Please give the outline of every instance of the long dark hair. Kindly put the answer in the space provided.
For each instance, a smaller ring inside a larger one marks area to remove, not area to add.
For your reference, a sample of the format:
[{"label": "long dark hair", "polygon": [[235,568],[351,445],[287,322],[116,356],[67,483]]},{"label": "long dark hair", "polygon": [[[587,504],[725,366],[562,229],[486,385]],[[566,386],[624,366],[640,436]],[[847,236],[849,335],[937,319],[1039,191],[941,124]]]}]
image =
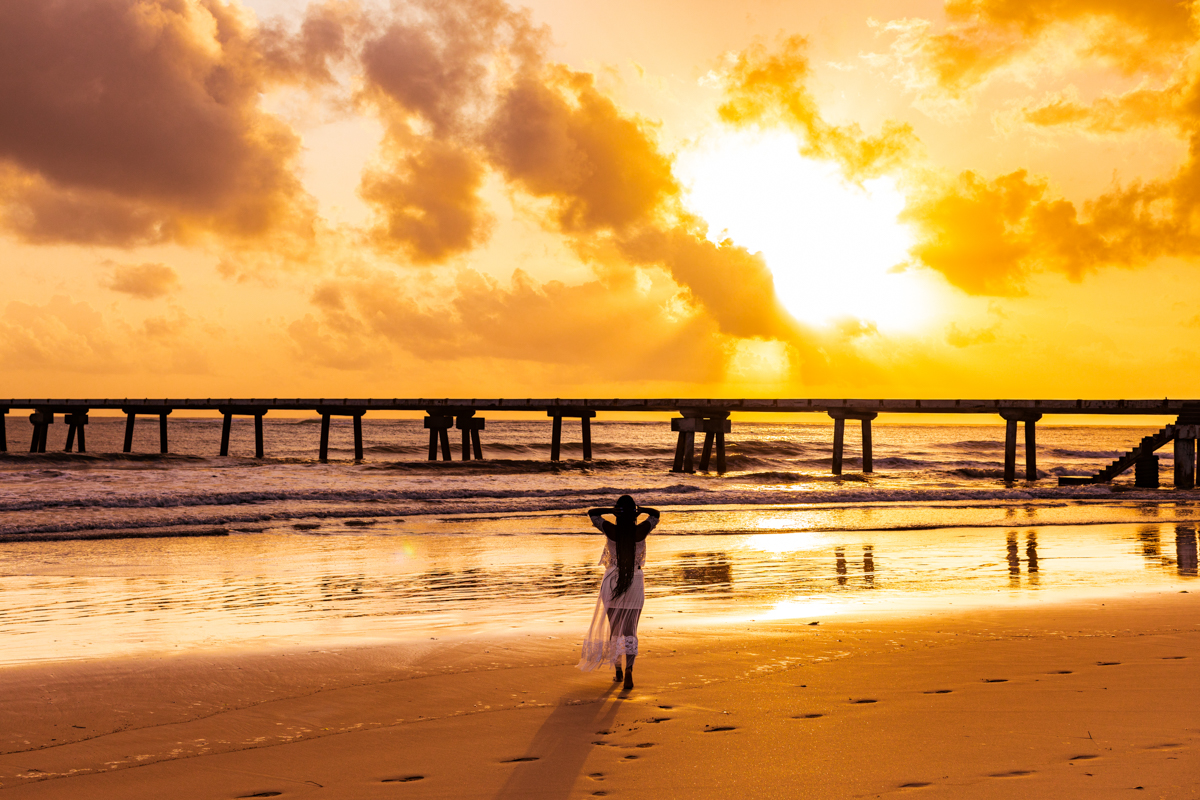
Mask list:
[{"label": "long dark hair", "polygon": [[616,535],[618,576],[613,591],[613,599],[622,596],[630,587],[634,577],[637,536],[636,530],[638,511],[637,504],[631,496],[623,495],[617,501],[614,507],[616,522]]}]

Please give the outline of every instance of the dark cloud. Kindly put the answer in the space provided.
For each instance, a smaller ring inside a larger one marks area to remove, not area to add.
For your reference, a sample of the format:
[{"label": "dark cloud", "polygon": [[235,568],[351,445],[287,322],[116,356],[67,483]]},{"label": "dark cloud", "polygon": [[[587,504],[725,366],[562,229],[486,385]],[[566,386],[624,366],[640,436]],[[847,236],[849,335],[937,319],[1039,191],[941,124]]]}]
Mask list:
[{"label": "dark cloud", "polygon": [[290,218],[308,216],[308,201],[290,168],[298,152],[298,137],[284,124],[258,106],[266,78],[250,23],[235,7],[215,0],[45,0],[0,3],[0,163],[7,167],[0,190],[6,225],[34,240],[116,243],[155,241],[208,229],[237,237],[255,237]]}]

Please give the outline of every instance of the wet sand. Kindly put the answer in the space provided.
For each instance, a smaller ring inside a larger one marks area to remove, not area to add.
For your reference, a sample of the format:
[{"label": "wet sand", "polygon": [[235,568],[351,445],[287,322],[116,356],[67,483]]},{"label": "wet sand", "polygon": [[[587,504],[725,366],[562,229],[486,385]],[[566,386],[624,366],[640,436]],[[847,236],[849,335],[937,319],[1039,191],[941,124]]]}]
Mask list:
[{"label": "wet sand", "polygon": [[1200,778],[1200,729],[1194,709],[1200,669],[1200,593],[1174,588],[1097,600],[905,613],[847,613],[833,618],[705,627],[645,626],[634,691],[619,693],[606,675],[576,671],[576,638],[526,631],[441,637],[399,645],[146,656],[12,666],[0,671],[0,783],[11,798],[144,798],[328,797],[332,798],[839,797],[906,795],[937,797],[1193,797]]}]

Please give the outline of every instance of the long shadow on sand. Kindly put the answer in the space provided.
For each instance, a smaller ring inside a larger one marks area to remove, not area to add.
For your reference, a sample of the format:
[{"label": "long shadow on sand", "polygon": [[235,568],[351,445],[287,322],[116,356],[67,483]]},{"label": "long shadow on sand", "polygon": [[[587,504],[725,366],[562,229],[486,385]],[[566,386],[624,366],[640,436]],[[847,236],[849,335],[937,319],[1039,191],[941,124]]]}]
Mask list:
[{"label": "long shadow on sand", "polygon": [[512,767],[514,771],[496,795],[496,800],[516,800],[535,796],[549,798],[567,798],[579,778],[584,762],[594,748],[599,731],[605,731],[611,725],[624,698],[617,691],[618,684],[613,683],[595,700],[564,698],[538,731],[522,757],[511,760],[521,762]]}]

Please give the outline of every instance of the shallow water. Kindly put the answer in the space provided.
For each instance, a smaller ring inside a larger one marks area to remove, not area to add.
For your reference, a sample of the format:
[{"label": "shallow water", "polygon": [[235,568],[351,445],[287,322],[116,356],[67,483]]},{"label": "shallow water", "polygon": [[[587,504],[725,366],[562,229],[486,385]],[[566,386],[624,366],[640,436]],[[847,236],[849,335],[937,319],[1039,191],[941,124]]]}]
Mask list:
[{"label": "shallow water", "polygon": [[[9,419],[10,453],[0,455],[0,541],[140,530],[166,534],[218,528],[235,531],[257,530],[291,520],[409,517],[424,514],[506,514],[606,504],[627,491],[646,504],[684,506],[803,504],[851,507],[923,507],[961,500],[1021,511],[1032,502],[1046,508],[1057,503],[1076,509],[1058,522],[1122,521],[1121,507],[1134,504],[1191,503],[1200,493],[1134,490],[1128,473],[1110,485],[1057,487],[1054,475],[1092,473],[1137,442],[1147,429],[1043,426],[1039,431],[1040,481],[1002,483],[1003,426],[875,425],[875,473],[861,475],[855,430],[849,430],[845,474],[830,475],[832,427],[824,423],[735,423],[729,438],[729,472],[726,476],[670,473],[675,439],[666,422],[598,422],[593,427],[596,461],[579,462],[578,429],[567,423],[564,463],[549,463],[549,421],[493,421],[484,432],[485,462],[426,462],[427,439],[420,420],[366,419],[366,461],[350,463],[350,422],[334,422],[332,464],[316,463],[318,421],[266,418],[266,460],[253,460],[252,425],[244,419],[235,424],[231,457],[219,458],[220,419],[171,420],[171,456],[158,456],[157,424],[138,424],[134,455],[119,454],[125,426],[122,419],[95,417],[88,427],[88,454],[19,453],[22,433],[18,420]],[[1006,524],[1005,517],[986,522],[938,511],[935,523],[919,512],[911,524]],[[1170,447],[1159,459],[1164,487],[1170,483]],[[61,423],[51,430],[50,449],[61,448],[66,434]],[[871,527],[868,511],[853,525]]]},{"label": "shallow water", "polygon": [[[0,548],[0,589],[7,599],[0,613],[0,664],[206,648],[311,646],[469,635],[517,628],[569,639],[580,638],[591,613],[600,576],[598,534],[582,535],[578,514],[539,513],[502,516],[413,517],[360,527],[331,522],[312,532],[280,528],[222,537],[12,543]],[[794,620],[799,626],[835,614],[1111,596],[1135,591],[1196,589],[1196,522],[1186,521],[1043,525],[1025,519],[994,527],[834,529],[805,524],[812,509],[795,508],[667,509],[662,527],[650,538],[643,640],[658,626],[750,619]],[[879,523],[896,522],[876,510]]]}]

